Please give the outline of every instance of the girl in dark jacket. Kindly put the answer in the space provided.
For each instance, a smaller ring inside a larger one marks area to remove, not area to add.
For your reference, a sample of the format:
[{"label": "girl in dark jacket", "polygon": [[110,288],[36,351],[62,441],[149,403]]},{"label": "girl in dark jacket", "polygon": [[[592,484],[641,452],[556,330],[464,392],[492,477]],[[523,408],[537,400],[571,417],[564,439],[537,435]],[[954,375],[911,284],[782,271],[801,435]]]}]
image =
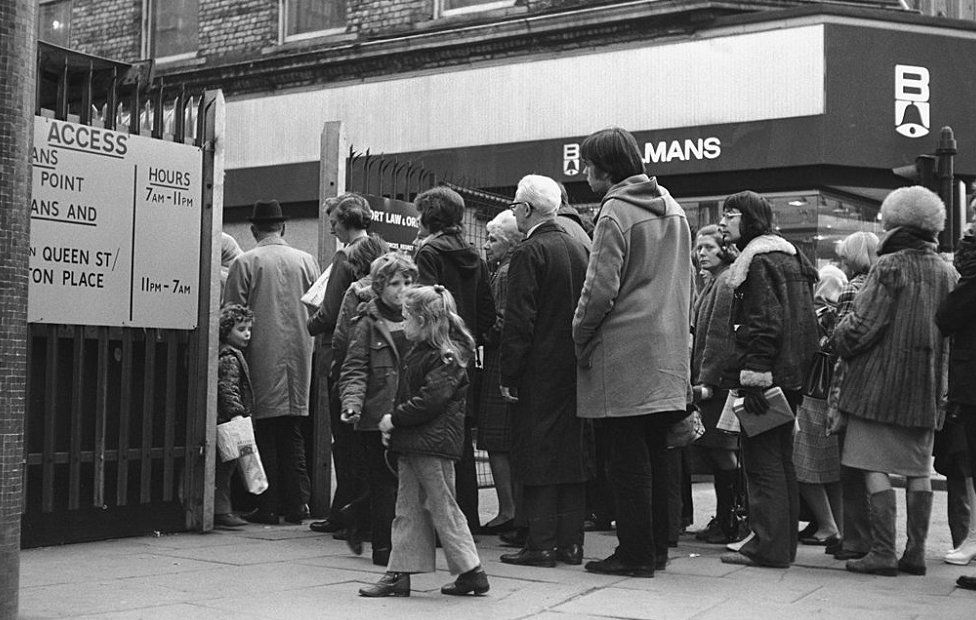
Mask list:
[{"label": "girl in dark jacket", "polygon": [[455,498],[454,462],[461,458],[464,435],[465,402],[468,382],[465,368],[474,355],[474,341],[457,312],[453,297],[442,285],[411,288],[404,296],[405,335],[415,344],[402,361],[396,408],[380,420],[379,429],[389,436],[390,450],[398,455],[399,488],[393,531],[393,547],[386,573],[377,584],[360,589],[360,594],[367,597],[410,596],[410,573],[435,571],[435,539],[440,538],[451,574],[459,575],[455,582],[444,586],[441,591],[447,595],[484,594],[489,588],[470,530]]}]

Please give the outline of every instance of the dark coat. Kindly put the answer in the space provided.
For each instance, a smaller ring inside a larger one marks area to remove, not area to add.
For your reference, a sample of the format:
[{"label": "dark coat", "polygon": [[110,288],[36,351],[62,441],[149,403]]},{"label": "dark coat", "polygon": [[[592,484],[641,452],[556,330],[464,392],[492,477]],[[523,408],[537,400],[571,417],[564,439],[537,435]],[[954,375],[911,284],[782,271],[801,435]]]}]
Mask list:
[{"label": "dark coat", "polygon": [[424,343],[418,343],[403,358],[396,407],[391,419],[394,427],[391,435],[390,449],[400,454],[407,454],[431,456],[458,461],[462,455],[464,438],[464,423],[468,385],[467,372],[456,361],[445,358],[441,352]]},{"label": "dark coat", "polygon": [[732,325],[735,333],[733,357],[724,377],[724,387],[739,386],[740,371],[771,377],[771,384],[787,390],[799,390],[805,382],[809,368],[818,349],[818,328],[813,301],[813,285],[818,281],[818,273],[812,265],[791,243],[776,235],[765,235],[752,239],[729,269],[728,283],[733,289]]},{"label": "dark coat", "polygon": [[459,314],[478,344],[482,344],[484,336],[495,320],[495,310],[491,295],[487,265],[473,246],[466,241],[459,229],[450,229],[434,235],[420,247],[415,258],[418,269],[418,283],[426,285],[440,284],[450,291],[455,300]]},{"label": "dark coat", "polygon": [[220,345],[218,358],[217,424],[227,422],[237,416],[250,416],[253,408],[253,393],[247,364],[241,351],[230,345],[225,343]]},{"label": "dark coat", "polygon": [[339,380],[339,393],[343,411],[351,410],[361,414],[355,430],[364,431],[376,431],[380,420],[384,415],[392,413],[396,399],[401,355],[397,350],[393,337],[379,313],[375,299],[366,304],[364,312],[353,325],[353,334],[347,349]]},{"label": "dark coat", "polygon": [[352,264],[348,262],[346,253],[350,247],[365,237],[360,237],[345,247],[336,251],[331,264],[331,270],[321,304],[317,311],[309,317],[306,323],[306,328],[309,334],[313,336],[324,335],[327,342],[330,341],[336,326],[343,298],[349,286],[355,281],[356,277]]},{"label": "dark coat", "polygon": [[950,345],[948,379],[948,397],[950,402],[972,406],[976,406],[976,278],[961,281],[942,303],[936,315],[936,323],[944,335],[951,337]]},{"label": "dark coat", "polygon": [[501,384],[517,391],[519,402],[513,405],[512,426],[513,447],[512,460],[521,482],[531,485],[543,485],[584,482],[591,477],[593,462],[592,430],[589,422],[577,417],[576,381],[576,363],[572,333],[572,320],[586,275],[587,257],[584,247],[567,234],[555,221],[540,224],[513,252],[508,273],[508,288],[500,355]]},{"label": "dark coat", "polygon": [[933,250],[905,249],[881,256],[869,273],[867,281],[855,299],[853,309],[835,328],[832,338],[833,349],[846,363],[838,406],[841,411],[869,420],[902,427],[936,429],[942,426],[947,385],[948,341],[935,324],[937,308],[955,286],[958,277],[954,269]]}]

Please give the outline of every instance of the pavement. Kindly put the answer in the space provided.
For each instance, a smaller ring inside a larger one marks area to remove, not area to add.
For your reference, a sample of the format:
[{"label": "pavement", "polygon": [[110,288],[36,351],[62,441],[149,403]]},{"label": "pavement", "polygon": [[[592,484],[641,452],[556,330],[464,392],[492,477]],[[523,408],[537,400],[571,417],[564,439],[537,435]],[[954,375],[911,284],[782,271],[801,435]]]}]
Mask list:
[{"label": "pavement", "polygon": [[[27,550],[21,552],[21,618],[131,618],[174,619],[269,618],[500,619],[537,618],[548,620],[623,619],[751,619],[852,618],[871,620],[976,618],[976,592],[956,589],[953,583],[959,574],[976,574],[976,565],[967,568],[943,564],[942,556],[950,545],[946,522],[945,493],[937,491],[927,554],[928,576],[887,578],[851,574],[818,547],[801,546],[796,565],[784,570],[731,566],[719,562],[723,547],[698,543],[690,536],[683,536],[667,569],[649,580],[588,574],[579,566],[560,565],[552,569],[511,566],[499,562],[499,555],[511,551],[500,546],[495,537],[479,536],[478,547],[492,587],[486,597],[446,597],[438,588],[452,580],[439,549],[436,574],[413,575],[411,598],[363,599],[356,594],[361,585],[375,582],[385,569],[371,564],[368,549],[362,557],[353,556],[342,541],[308,531],[307,526],[248,526],[237,530],[141,537]],[[586,534],[586,559],[609,556],[616,543],[614,532]],[[707,482],[694,484],[697,528],[704,525],[714,507],[714,497]],[[494,492],[482,490],[483,522],[495,515]],[[904,522],[903,493],[899,490],[900,521]],[[898,545],[904,545],[904,528],[901,524]]]}]

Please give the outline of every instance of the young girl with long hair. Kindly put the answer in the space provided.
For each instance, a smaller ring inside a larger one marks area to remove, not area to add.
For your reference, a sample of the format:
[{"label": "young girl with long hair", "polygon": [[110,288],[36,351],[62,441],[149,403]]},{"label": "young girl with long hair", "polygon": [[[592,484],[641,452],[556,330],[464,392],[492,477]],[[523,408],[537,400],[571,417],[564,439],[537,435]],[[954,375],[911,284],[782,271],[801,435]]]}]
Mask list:
[{"label": "young girl with long hair", "polygon": [[459,575],[456,581],[442,587],[441,592],[448,595],[485,594],[490,588],[466,520],[456,501],[454,462],[461,458],[464,436],[465,401],[469,382],[466,369],[474,354],[474,341],[457,312],[453,297],[443,285],[412,287],[404,293],[402,310],[405,320],[404,333],[414,345],[401,361],[397,401],[394,411],[381,419],[379,429],[388,435],[389,450],[397,455],[399,483],[395,517],[392,529],[392,548],[386,573],[377,584],[360,589],[360,594],[367,597],[410,596],[410,573],[435,571],[435,539],[440,538],[451,574]]}]

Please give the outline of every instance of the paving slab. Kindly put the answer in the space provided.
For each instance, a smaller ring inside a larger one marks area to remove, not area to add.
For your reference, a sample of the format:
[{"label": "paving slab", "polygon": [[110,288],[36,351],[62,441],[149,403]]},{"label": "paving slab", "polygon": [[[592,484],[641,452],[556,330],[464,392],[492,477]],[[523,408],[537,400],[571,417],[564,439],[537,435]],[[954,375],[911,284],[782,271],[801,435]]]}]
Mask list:
[{"label": "paving slab", "polygon": [[213,567],[210,562],[157,554],[143,553],[114,556],[96,552],[85,558],[84,554],[71,553],[66,557],[61,557],[56,552],[47,554],[26,554],[21,556],[21,588],[26,588],[64,584],[73,584],[143,576],[161,575],[171,573],[196,571]]}]

